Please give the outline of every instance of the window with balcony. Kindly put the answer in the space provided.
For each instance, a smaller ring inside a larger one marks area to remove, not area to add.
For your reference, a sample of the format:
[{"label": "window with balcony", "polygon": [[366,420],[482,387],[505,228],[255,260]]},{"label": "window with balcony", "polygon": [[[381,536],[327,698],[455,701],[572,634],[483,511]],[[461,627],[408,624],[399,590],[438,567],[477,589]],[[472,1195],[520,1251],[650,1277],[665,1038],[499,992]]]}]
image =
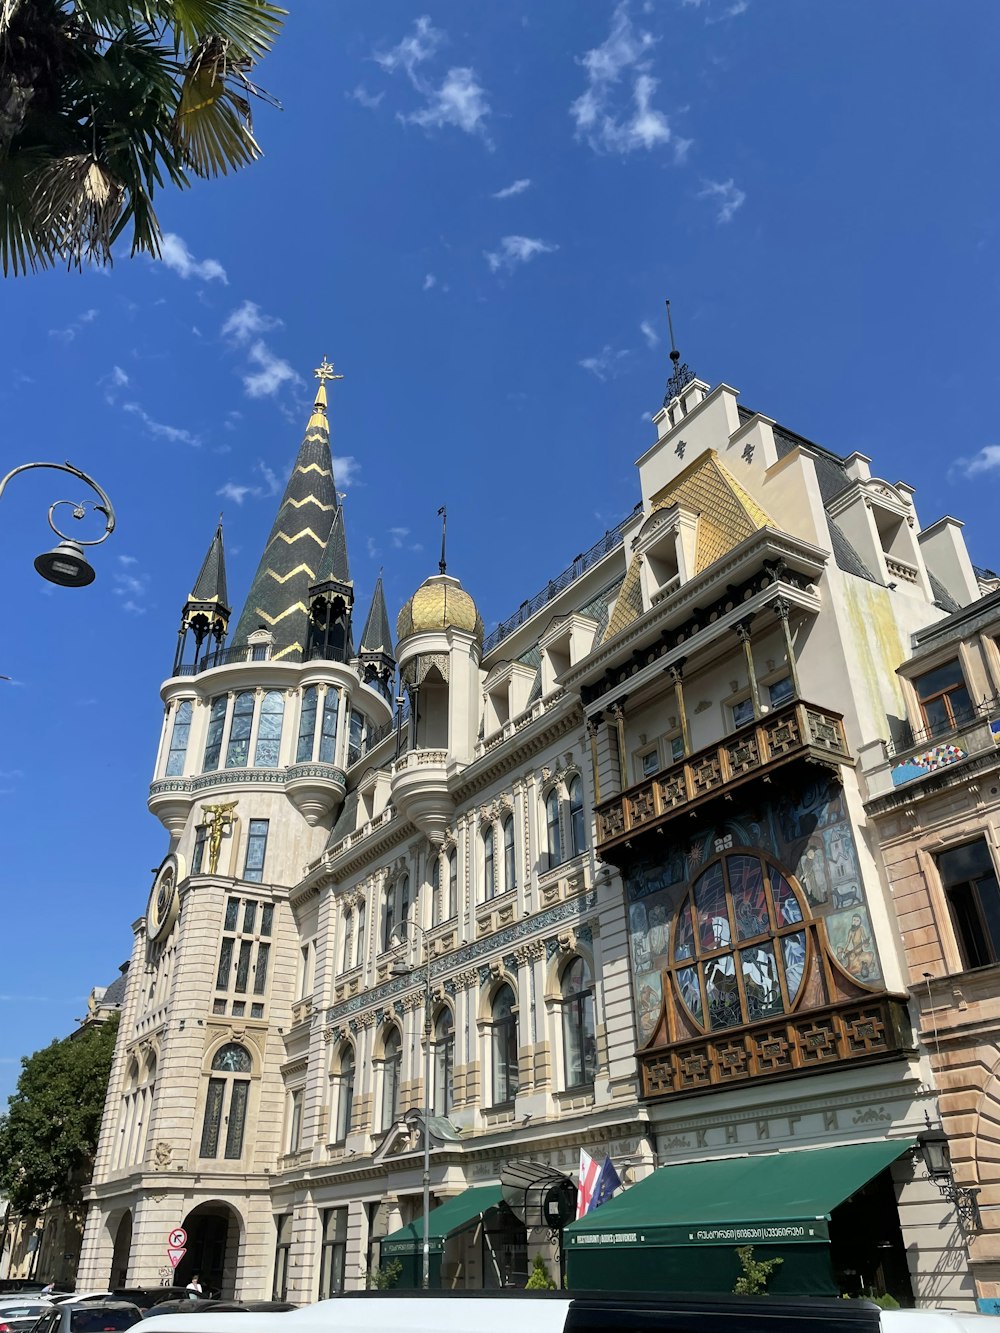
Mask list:
[{"label": "window with balcony", "polygon": [[786,676],[770,683],[767,687],[770,708],[777,708],[790,701],[794,694],[793,684],[790,676]]},{"label": "window with balcony", "polygon": [[1000,889],[992,856],[985,838],[975,841],[939,854],[936,859],[938,872],[948,903],[957,943],[964,967],[970,969],[1000,962]]},{"label": "window with balcony", "polygon": [[971,720],[975,713],[959,661],[955,660],[915,678],[912,682],[918,698],[924,725],[932,736],[945,734],[958,728]]},{"label": "window with balcony", "polygon": [[734,728],[738,729],[750,723],[754,720],[753,700],[748,697],[733,704],[730,709]]}]

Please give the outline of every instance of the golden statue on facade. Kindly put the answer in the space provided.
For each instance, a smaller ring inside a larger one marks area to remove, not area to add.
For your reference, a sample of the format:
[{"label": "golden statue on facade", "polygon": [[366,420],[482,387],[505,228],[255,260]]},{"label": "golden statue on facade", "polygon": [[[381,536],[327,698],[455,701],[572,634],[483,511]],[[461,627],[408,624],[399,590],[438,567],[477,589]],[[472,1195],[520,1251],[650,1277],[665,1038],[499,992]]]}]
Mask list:
[{"label": "golden statue on facade", "polygon": [[202,813],[209,817],[205,821],[209,831],[209,874],[217,874],[223,836],[231,830],[234,820],[233,812],[238,802],[234,801],[226,804],[208,805],[202,806]]}]

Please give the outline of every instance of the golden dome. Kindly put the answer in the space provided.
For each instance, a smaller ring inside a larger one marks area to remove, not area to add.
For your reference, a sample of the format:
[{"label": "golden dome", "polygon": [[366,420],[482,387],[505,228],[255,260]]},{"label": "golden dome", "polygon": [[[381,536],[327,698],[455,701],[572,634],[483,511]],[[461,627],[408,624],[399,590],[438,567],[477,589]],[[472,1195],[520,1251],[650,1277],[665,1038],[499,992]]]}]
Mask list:
[{"label": "golden dome", "polygon": [[484,625],[472,598],[453,577],[439,574],[429,577],[403,606],[397,619],[397,645],[410,636],[423,632],[441,631],[453,627],[474,635],[481,649],[484,635]]}]

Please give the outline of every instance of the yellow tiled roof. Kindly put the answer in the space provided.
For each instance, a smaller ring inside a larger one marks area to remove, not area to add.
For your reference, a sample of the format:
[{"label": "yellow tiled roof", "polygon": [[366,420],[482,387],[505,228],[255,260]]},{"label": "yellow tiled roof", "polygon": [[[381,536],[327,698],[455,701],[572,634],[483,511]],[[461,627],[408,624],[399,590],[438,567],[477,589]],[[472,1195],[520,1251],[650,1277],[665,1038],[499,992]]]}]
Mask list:
[{"label": "yellow tiled roof", "polygon": [[[725,467],[714,450],[709,450],[697,458],[665,487],[651,497],[650,513],[676,504],[697,516],[695,573],[700,573],[761,528],[775,525],[766,512]],[[635,555],[630,564],[603,642],[609,640],[631,623],[642,611],[640,580],[641,557]]]}]

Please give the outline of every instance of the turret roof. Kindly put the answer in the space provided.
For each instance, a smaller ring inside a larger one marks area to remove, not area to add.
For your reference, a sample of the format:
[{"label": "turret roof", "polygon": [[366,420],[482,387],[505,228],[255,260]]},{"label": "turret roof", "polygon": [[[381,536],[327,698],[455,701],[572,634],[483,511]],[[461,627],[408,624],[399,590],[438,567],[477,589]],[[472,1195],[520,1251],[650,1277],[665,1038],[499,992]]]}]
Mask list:
[{"label": "turret roof", "polygon": [[330,581],[351,584],[347,549],[343,507],[338,503],[334,515],[329,538],[321,558],[316,583],[321,584]]},{"label": "turret roof", "polygon": [[222,525],[221,520],[205,557],[189,600],[193,602],[215,602],[228,610],[228,605]]},{"label": "turret roof", "polygon": [[360,653],[381,653],[390,658],[394,657],[393,644],[384,595],[381,573],[376,582],[371,605],[360,641]]}]

